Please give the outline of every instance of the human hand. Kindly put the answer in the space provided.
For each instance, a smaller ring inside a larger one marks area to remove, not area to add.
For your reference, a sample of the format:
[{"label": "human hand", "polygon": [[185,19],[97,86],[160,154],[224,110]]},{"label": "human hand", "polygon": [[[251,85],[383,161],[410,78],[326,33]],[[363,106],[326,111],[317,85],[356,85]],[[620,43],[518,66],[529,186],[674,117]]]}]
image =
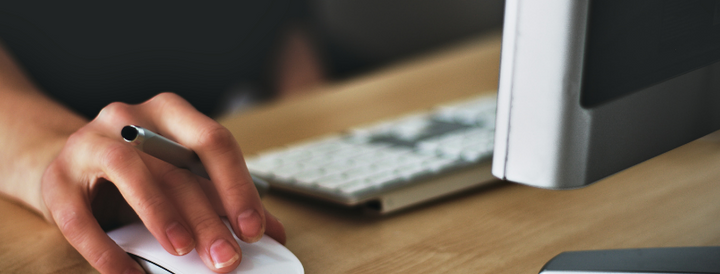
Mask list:
[{"label": "human hand", "polygon": [[[195,249],[207,267],[216,272],[227,272],[236,268],[240,262],[242,252],[220,217],[227,216],[236,235],[243,241],[252,242],[259,240],[265,232],[280,242],[285,243],[285,233],[282,224],[264,209],[246,167],[239,147],[228,130],[196,110],[186,101],[173,93],[162,93],[141,104],[135,105],[113,103],[104,108],[95,119],[70,136],[60,153],[47,168],[42,179],[43,198],[52,217],[66,238],[95,268],[104,273],[131,273],[142,268],[106,235],[98,220],[123,221],[108,215],[98,205],[111,200],[106,194],[115,189],[142,221],[167,252],[176,255],[184,255]],[[140,125],[188,147],[197,153],[206,168],[211,181],[200,177],[143,153],[123,141],[119,134],[123,126],[130,124]]]}]

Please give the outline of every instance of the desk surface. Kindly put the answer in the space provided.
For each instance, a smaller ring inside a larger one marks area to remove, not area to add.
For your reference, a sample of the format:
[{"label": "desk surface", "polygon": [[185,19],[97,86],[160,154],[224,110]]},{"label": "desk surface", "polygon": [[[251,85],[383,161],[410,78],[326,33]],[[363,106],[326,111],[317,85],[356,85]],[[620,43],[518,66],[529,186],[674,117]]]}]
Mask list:
[{"label": "desk surface", "polygon": [[[282,194],[269,194],[263,202],[286,226],[288,237],[287,247],[302,261],[307,273],[536,273],[547,260],[564,250],[720,245],[720,176],[720,135],[713,134],[652,159],[583,189],[566,191],[552,191],[505,183],[460,194],[388,216],[378,217],[363,216],[358,210],[346,209]],[[462,98],[493,90],[497,83],[500,43],[499,36],[495,35],[354,80],[329,86],[312,95],[275,103],[220,121],[231,130],[247,154],[410,111],[426,108],[436,103]],[[32,213],[4,199],[0,199],[0,272],[58,272],[78,273],[92,271],[88,264],[70,247],[57,230]]]}]

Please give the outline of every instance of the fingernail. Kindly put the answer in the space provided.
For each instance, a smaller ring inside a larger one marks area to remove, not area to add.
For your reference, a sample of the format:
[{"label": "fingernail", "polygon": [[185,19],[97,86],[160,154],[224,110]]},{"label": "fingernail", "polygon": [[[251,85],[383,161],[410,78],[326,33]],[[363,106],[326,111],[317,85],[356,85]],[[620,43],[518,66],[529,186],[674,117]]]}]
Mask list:
[{"label": "fingernail", "polygon": [[213,262],[216,269],[220,269],[228,266],[233,264],[240,258],[238,254],[233,247],[229,242],[223,239],[219,239],[214,242],[211,246],[210,251]]},{"label": "fingernail", "polygon": [[184,255],[188,253],[193,250],[194,246],[194,241],[191,234],[181,225],[177,222],[170,224],[166,230],[167,235],[169,240],[178,254],[179,255]]},{"label": "fingernail", "polygon": [[253,209],[249,209],[238,216],[238,225],[245,240],[253,242],[259,240],[261,234],[262,226],[262,222],[259,214]]}]

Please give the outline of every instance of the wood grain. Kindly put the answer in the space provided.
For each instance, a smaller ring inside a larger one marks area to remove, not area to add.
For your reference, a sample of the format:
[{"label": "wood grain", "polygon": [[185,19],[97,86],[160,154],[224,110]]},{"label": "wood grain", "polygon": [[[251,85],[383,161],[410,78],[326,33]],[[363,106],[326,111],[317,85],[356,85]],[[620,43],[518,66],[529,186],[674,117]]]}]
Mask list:
[{"label": "wood grain", "polygon": [[56,226],[47,222],[39,215],[20,205],[15,203],[8,197],[0,195],[0,273],[97,273],[65,239]]},{"label": "wood grain", "polygon": [[716,167],[720,160],[720,134],[714,139],[699,140],[667,153],[583,189],[566,191],[552,191],[511,184],[502,184],[449,198],[397,214],[380,218],[362,216],[357,212],[327,208],[321,204],[309,204],[304,200],[272,196],[266,198],[265,204],[284,221],[288,230],[288,247],[300,258],[309,273],[537,273],[544,263],[562,251],[594,249],[720,245],[720,205],[716,202],[720,194],[720,171]]}]

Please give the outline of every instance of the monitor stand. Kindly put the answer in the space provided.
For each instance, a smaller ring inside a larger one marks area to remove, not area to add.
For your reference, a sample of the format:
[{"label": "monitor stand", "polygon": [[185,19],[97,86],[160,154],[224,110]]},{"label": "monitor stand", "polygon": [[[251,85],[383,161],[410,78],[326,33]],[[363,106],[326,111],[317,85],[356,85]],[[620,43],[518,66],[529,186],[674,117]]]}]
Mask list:
[{"label": "monitor stand", "polygon": [[685,247],[663,248],[626,249],[566,252],[559,254],[548,262],[539,273],[541,274],[557,274],[580,273],[596,274],[609,273],[625,274],[636,273],[720,273],[720,246],[715,247]]}]

